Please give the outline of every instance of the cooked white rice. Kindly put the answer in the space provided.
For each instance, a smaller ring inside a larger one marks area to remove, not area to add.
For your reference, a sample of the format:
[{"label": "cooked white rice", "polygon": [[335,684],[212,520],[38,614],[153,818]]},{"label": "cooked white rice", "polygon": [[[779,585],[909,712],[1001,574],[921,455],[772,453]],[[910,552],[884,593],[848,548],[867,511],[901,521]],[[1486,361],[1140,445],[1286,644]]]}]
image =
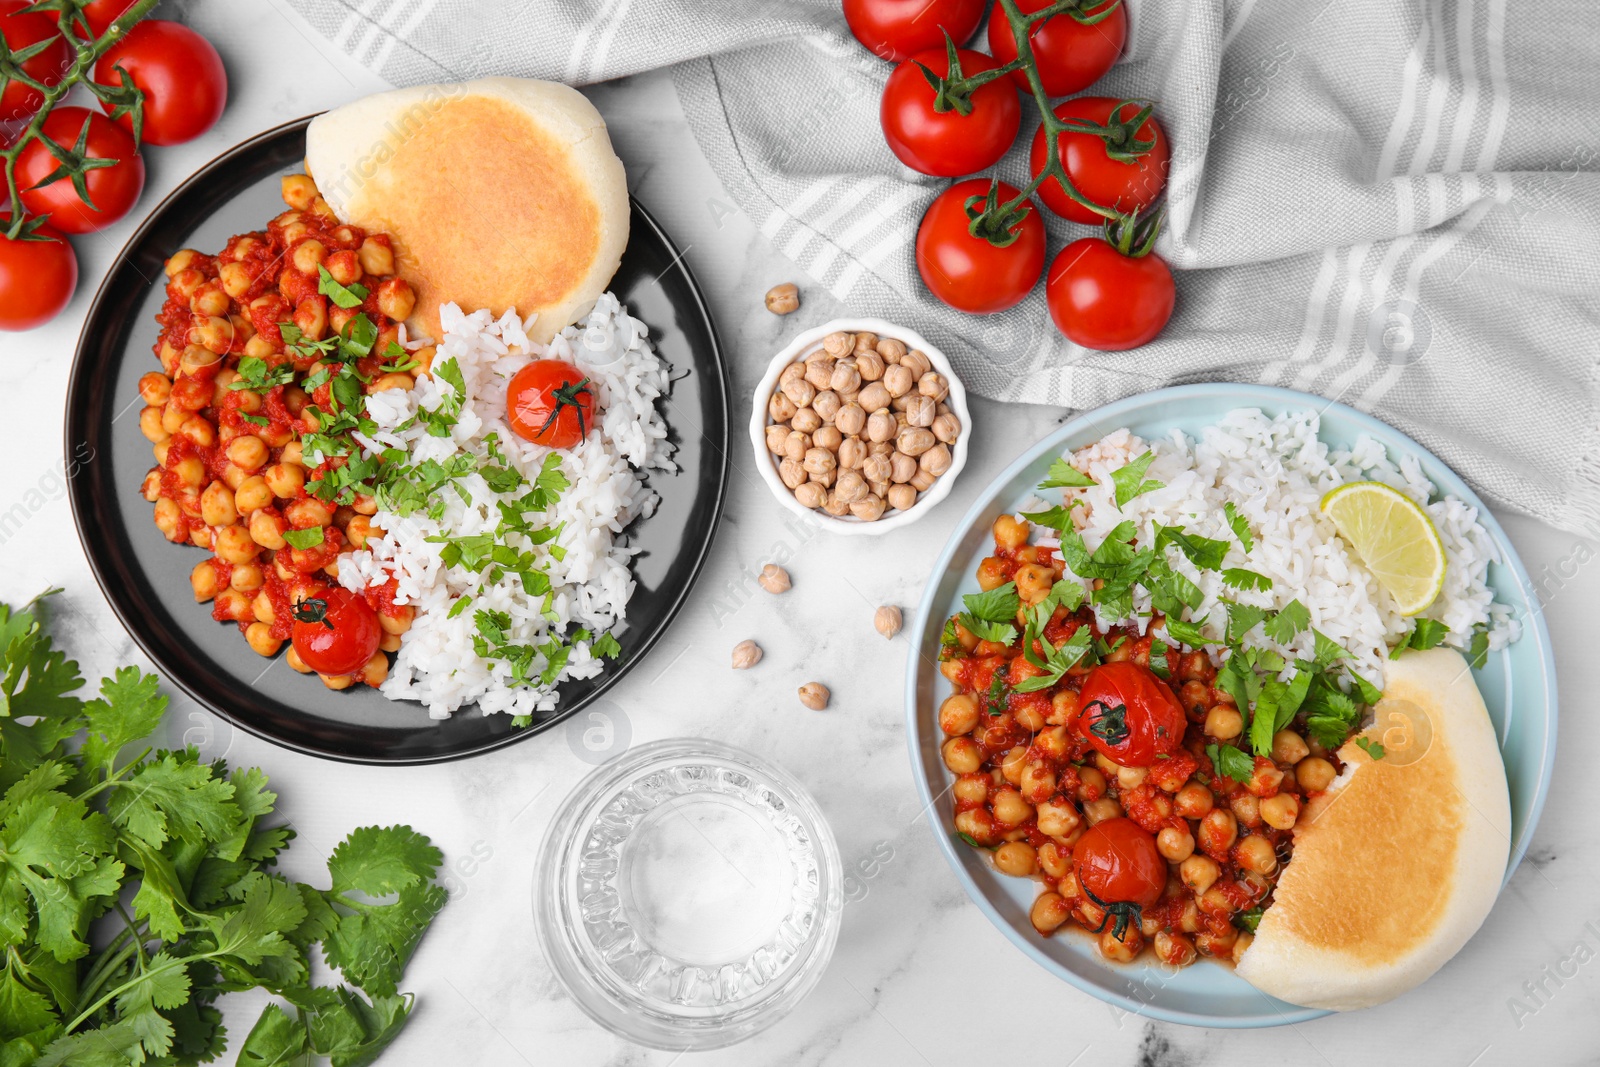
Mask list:
[{"label": "cooked white rice", "polygon": [[[1435,487],[1423,476],[1415,456],[1404,456],[1396,466],[1380,442],[1364,435],[1349,452],[1334,451],[1318,439],[1319,416],[1305,410],[1269,417],[1254,408],[1233,411],[1194,441],[1175,429],[1169,437],[1147,443],[1123,428],[1068,456],[1074,466],[1097,480],[1095,487],[1064,490],[1087,506],[1074,509],[1074,520],[1091,551],[1124,519],[1135,522],[1139,544],[1152,542],[1156,523],[1231,543],[1223,568],[1247,568],[1273,579],[1270,591],[1248,591],[1224,586],[1220,571],[1201,571],[1178,551],[1167,552],[1170,564],[1200,587],[1205,599],[1191,616],[1208,618],[1203,631],[1220,642],[1226,611],[1221,599],[1278,610],[1297,598],[1309,611],[1311,625],[1352,653],[1354,668],[1369,680],[1381,684],[1385,655],[1412,625],[1337,534],[1332,522],[1319,511],[1322,495],[1348,481],[1377,480],[1401,490],[1427,510],[1443,541],[1448,563],[1443,591],[1423,614],[1449,626],[1447,641],[1465,649],[1477,624],[1488,624],[1491,649],[1515,641],[1520,628],[1507,606],[1495,603],[1486,582],[1487,566],[1499,558],[1473,507],[1452,496],[1434,500]],[[1109,474],[1149,450],[1156,455],[1145,477],[1167,484],[1117,507]],[[1312,657],[1314,638],[1308,629],[1287,646],[1268,639],[1259,625],[1246,637],[1245,644],[1272,649],[1287,657]],[[1142,631],[1153,610],[1147,590],[1135,586],[1133,619],[1098,618],[1102,625],[1133,623]],[[1248,555],[1232,532],[1223,508],[1230,500],[1249,523],[1255,542]]]},{"label": "cooked white rice", "polygon": [[[652,512],[658,499],[643,480],[646,470],[674,470],[666,427],[655,402],[668,391],[668,369],[649,344],[647,328],[607,292],[587,317],[543,346],[527,340],[530,325],[510,311],[496,320],[487,309],[464,315],[453,303],[440,308],[443,333],[433,365],[455,358],[467,391],[450,437],[430,437],[422,424],[399,430],[420,409],[435,411],[454,387],[435,377],[422,377],[413,390],[381,392],[367,398],[367,412],[380,429],[361,443],[371,451],[402,447],[414,466],[430,458],[443,462],[463,453],[489,463],[487,436],[496,435],[501,453],[531,484],[551,450],[525,441],[510,430],[506,420],[506,383],[521,368],[538,357],[566,359],[590,377],[600,423],[578,446],[557,453],[569,486],[545,513],[528,515],[534,526],[564,524],[553,544],[565,551],[563,557],[517,533],[505,534],[500,543],[539,555],[553,585],[549,599],[526,593],[516,573],[491,581],[489,573],[444,564],[434,536],[459,537],[494,533],[501,522],[497,504],[525,492],[495,493],[478,472],[461,477],[470,505],[448,486],[438,493],[446,506],[437,521],[422,510],[405,517],[381,511],[373,519],[386,533],[340,559],[340,582],[355,591],[396,577],[399,603],[415,605],[417,614],[382,690],[389,698],[421,701],[437,719],[475,702],[484,713],[524,715],[556,708],[561,682],[601,674],[604,661],[591,653],[592,641],[574,642],[567,662],[550,681],[512,686],[509,663],[475,654],[476,611],[502,611],[512,618],[508,640],[532,646],[578,629],[620,636],[635,583],[628,566],[634,552],[622,534],[631,521]],[[451,619],[447,613],[460,596],[473,597],[468,609]],[[542,653],[532,663],[535,677],[549,662]]]}]

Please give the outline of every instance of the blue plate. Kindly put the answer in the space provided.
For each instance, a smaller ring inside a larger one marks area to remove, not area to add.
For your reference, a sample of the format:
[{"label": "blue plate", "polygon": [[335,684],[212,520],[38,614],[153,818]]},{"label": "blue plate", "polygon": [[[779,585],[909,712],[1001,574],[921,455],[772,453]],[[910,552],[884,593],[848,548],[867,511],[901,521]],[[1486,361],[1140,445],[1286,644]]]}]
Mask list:
[{"label": "blue plate", "polygon": [[1001,931],[1041,966],[1088,993],[1124,1010],[1160,1020],[1208,1027],[1251,1028],[1302,1022],[1329,1013],[1288,1004],[1256,990],[1225,965],[1206,960],[1177,971],[1152,962],[1121,966],[1101,960],[1091,937],[1069,933],[1043,939],[1033,930],[1028,918],[1037,883],[998,874],[976,850],[952,841],[951,776],[942,764],[936,709],[951,689],[936,668],[942,622],[960,608],[960,594],[977,591],[974,568],[991,550],[992,520],[1031,497],[1054,459],[1123,426],[1150,441],[1177,429],[1193,437],[1235,408],[1258,408],[1269,414],[1309,408],[1321,411],[1321,439],[1332,447],[1347,447],[1364,433],[1387,445],[1392,457],[1414,455],[1439,492],[1473,504],[1504,562],[1490,566],[1488,580],[1500,602],[1510,606],[1522,623],[1521,639],[1492,656],[1476,677],[1499,736],[1509,784],[1513,834],[1506,879],[1523,859],[1548,791],[1556,738],[1556,679],[1548,634],[1529,576],[1497,521],[1461,478],[1409,437],[1350,407],[1294,391],[1252,385],[1204,384],[1165,389],[1125,399],[1075,417],[1012,463],[973,506],[942,553],[927,588],[910,637],[917,652],[907,667],[908,741],[915,780],[924,805],[938,812],[928,820],[942,851],[968,895]]}]

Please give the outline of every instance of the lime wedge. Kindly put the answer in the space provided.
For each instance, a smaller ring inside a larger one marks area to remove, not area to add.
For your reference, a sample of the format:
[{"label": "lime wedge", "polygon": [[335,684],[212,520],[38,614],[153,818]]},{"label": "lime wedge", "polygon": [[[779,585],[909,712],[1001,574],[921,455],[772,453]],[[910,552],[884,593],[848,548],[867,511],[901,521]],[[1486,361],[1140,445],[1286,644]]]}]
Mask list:
[{"label": "lime wedge", "polygon": [[1442,542],[1428,514],[1405,494],[1383,483],[1368,481],[1347,484],[1329,492],[1321,501],[1320,510],[1331,518],[1340,534],[1380,584],[1393,597],[1400,612],[1408,616],[1417,614],[1433,603],[1442,589],[1448,563]]}]

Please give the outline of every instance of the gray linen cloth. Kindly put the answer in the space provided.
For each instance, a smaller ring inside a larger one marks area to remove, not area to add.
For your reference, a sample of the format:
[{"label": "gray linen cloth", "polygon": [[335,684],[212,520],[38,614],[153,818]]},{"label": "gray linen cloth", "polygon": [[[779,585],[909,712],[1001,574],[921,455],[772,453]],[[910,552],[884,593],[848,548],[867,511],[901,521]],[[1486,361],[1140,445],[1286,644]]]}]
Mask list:
[{"label": "gray linen cloth", "polygon": [[[1166,384],[1215,380],[1277,384],[1345,401],[1412,434],[1492,499],[1569,530],[1600,535],[1600,345],[1600,181],[1594,117],[1600,110],[1600,3],[1583,0],[1130,0],[1130,41],[1124,59],[1092,93],[1154,98],[1173,145],[1168,228],[1158,249],[1180,272],[1177,314],[1160,339],[1131,353],[1096,353],[1066,342],[1048,321],[1042,286],[1015,309],[990,317],[971,317],[942,306],[923,289],[912,259],[915,230],[924,208],[946,183],[909,172],[886,149],[877,121],[879,95],[890,69],[851,38],[836,0],[290,0],[335,45],[397,86],[504,74],[589,83],[669,65],[695,137],[729,192],[779,250],[855,311],[913,324],[947,352],[970,389],[996,399],[1084,408]],[[1026,135],[997,170],[1015,185],[1025,181]],[[1051,218],[1052,249],[1091,231]],[[1038,121],[1025,100],[1024,133]]]}]

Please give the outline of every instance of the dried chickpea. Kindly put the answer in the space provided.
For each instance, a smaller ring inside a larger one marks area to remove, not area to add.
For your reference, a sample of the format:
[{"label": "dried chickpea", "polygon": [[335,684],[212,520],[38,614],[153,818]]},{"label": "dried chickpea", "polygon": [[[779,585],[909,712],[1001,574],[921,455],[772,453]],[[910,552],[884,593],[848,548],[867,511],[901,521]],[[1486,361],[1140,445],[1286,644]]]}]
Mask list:
[{"label": "dried chickpea", "polygon": [[924,492],[932,488],[938,477],[925,470],[919,468],[909,483],[919,492]]},{"label": "dried chickpea", "polygon": [[768,402],[768,414],[775,423],[788,423],[794,416],[798,408],[782,391],[774,393]]},{"label": "dried chickpea", "polygon": [[881,518],[885,509],[884,498],[872,494],[849,505],[849,509],[852,514],[863,521],[876,521]]},{"label": "dried chickpea", "polygon": [[880,354],[873,350],[864,351],[858,348],[855,356],[857,368],[863,381],[870,383],[876,382],[882,378],[887,366],[886,362]]},{"label": "dried chickpea", "polygon": [[835,491],[843,502],[853,505],[863,500],[870,494],[866,481],[858,470],[846,469],[840,475],[835,487]]},{"label": "dried chickpea", "polygon": [[832,451],[837,451],[843,440],[843,436],[836,426],[825,424],[816,430],[812,436],[813,443],[818,447],[826,448]]},{"label": "dried chickpea", "polygon": [[937,401],[942,401],[949,393],[949,383],[941,373],[930,371],[920,377],[918,383],[918,390],[921,396]]},{"label": "dried chickpea", "polygon": [[838,465],[838,458],[834,453],[824,449],[814,447],[805,454],[803,465],[806,472],[815,475],[834,471]]},{"label": "dried chickpea", "polygon": [[[806,482],[810,467],[791,457],[785,457],[779,464],[778,470],[780,478],[786,487],[793,491]],[[822,452],[823,450],[814,449],[810,452]]]},{"label": "dried chickpea", "polygon": [[912,372],[915,378],[919,379],[932,369],[931,362],[928,356],[920,350],[913,349],[907,352],[900,360],[900,365],[905,366]]},{"label": "dried chickpea", "polygon": [[797,501],[805,507],[814,509],[822,506],[826,501],[828,491],[826,487],[814,481],[809,481],[793,490]]},{"label": "dried chickpea", "polygon": [[935,436],[941,443],[953,445],[959,437],[961,426],[959,419],[953,414],[947,412],[937,415],[930,427]]},{"label": "dried chickpea", "polygon": [[907,427],[899,432],[896,439],[896,447],[900,452],[913,457],[919,457],[933,447],[936,441],[931,431],[927,429],[918,427]]},{"label": "dried chickpea", "polygon": [[863,429],[868,427],[868,421],[865,410],[858,404],[853,402],[842,405],[838,410],[834,420],[835,427],[845,436],[859,435]]},{"label": "dried chickpea", "polygon": [[912,486],[905,484],[890,485],[886,498],[889,506],[897,510],[906,511],[915,506],[918,493]]},{"label": "dried chickpea", "polygon": [[896,434],[898,427],[897,420],[891,415],[884,411],[877,411],[866,421],[866,433],[869,439],[874,442],[882,442],[890,440]]},{"label": "dried chickpea", "polygon": [[822,358],[806,360],[803,378],[820,391],[831,391],[831,382],[834,365],[834,361],[821,352]]},{"label": "dried chickpea", "polygon": [[862,382],[861,374],[853,361],[847,360],[840,360],[835,364],[830,381],[830,387],[833,391],[841,393],[854,392],[860,389]]},{"label": "dried chickpea", "polygon": [[838,466],[843,469],[858,469],[864,464],[868,454],[866,444],[856,437],[847,437],[841,442],[838,452]]},{"label": "dried chickpea", "polygon": [[836,331],[823,338],[822,347],[828,355],[836,359],[853,351],[855,344],[855,335],[841,331]]},{"label": "dried chickpea", "polygon": [[919,461],[919,465],[922,470],[935,476],[943,475],[948,471],[952,463],[952,456],[948,446],[941,443],[934,446],[922,454]]},{"label": "dried chickpea", "polygon": [[862,475],[870,483],[886,483],[891,480],[892,472],[892,463],[888,456],[869,454],[861,467]]},{"label": "dried chickpea", "polygon": [[887,368],[882,379],[882,383],[892,398],[897,398],[907,395],[915,386],[915,381],[909,368],[901,365],[894,365]]},{"label": "dried chickpea", "polygon": [[783,455],[785,442],[789,433],[789,429],[785,424],[773,423],[766,426],[766,441],[768,451],[775,455]]},{"label": "dried chickpea", "polygon": [[850,505],[839,498],[836,492],[830,490],[823,506],[823,510],[835,517],[842,517],[850,512]]},{"label": "dried chickpea", "polygon": [[863,387],[858,396],[857,402],[861,408],[868,412],[874,412],[889,408],[893,398],[881,382],[874,381]]},{"label": "dried chickpea", "polygon": [[826,423],[830,423],[834,421],[842,405],[839,395],[828,388],[818,392],[812,400],[811,406]]},{"label": "dried chickpea", "polygon": [[806,433],[812,433],[822,425],[822,421],[819,415],[812,409],[808,407],[802,407],[796,411],[790,422],[792,428]]},{"label": "dried chickpea", "polygon": [[802,460],[806,453],[813,445],[812,435],[796,430],[791,430],[785,438],[781,446],[777,451],[788,458],[796,460]]},{"label": "dried chickpea", "polygon": [[827,708],[831,693],[827,687],[817,682],[808,682],[799,688],[798,695],[802,704],[810,710],[819,711]]},{"label": "dried chickpea", "polygon": [[809,406],[817,394],[817,388],[804,379],[803,375],[795,379],[784,383],[781,387],[784,394],[800,409]]},{"label": "dried chickpea", "polygon": [[783,283],[770,288],[765,295],[765,306],[771,312],[778,315],[787,315],[798,309],[800,304],[798,287],[792,283]]}]

